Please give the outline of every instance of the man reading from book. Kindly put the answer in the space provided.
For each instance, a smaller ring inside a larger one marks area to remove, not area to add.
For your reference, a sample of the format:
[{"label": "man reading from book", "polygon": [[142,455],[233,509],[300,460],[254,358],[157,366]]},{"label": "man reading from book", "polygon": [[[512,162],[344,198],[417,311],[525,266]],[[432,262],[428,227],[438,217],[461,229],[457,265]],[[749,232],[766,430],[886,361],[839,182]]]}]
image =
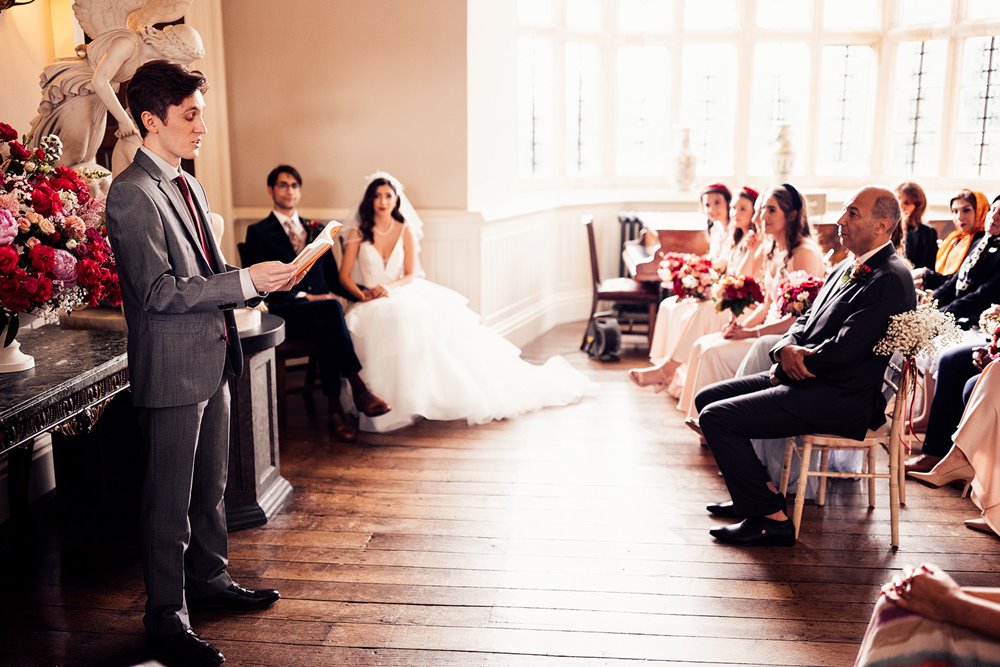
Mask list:
[{"label": "man reading from book", "polygon": [[[292,291],[271,293],[266,299],[270,311],[286,320],[287,336],[309,340],[312,347],[311,359],[317,364],[322,389],[329,402],[328,428],[336,439],[347,442],[355,441],[358,429],[342,412],[340,398],[341,378],[346,378],[351,386],[355,405],[360,412],[371,417],[385,414],[390,408],[384,401],[370,392],[360,376],[361,367],[345,322],[343,310],[335,295],[351,298],[339,283],[336,261],[332,252],[324,252]],[[266,218],[248,227],[243,261],[250,264],[267,260],[277,260],[290,263],[323,232],[326,224],[300,217],[296,209],[301,197],[302,179],[298,171],[290,165],[278,165],[267,176],[267,190],[273,202],[273,210]]]}]

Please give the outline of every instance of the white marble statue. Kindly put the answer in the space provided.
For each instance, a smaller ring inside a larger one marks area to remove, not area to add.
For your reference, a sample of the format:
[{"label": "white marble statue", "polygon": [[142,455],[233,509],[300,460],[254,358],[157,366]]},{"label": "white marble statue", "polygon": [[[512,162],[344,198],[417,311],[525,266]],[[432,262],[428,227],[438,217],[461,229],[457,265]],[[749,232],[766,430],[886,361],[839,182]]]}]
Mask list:
[{"label": "white marble statue", "polygon": [[173,25],[160,29],[153,27],[157,23],[171,22],[183,17],[194,0],[74,0],[73,11],[80,25],[93,40],[90,44],[78,46],[76,56],[57,60],[45,68],[40,80],[42,99],[31,127],[32,141],[37,142],[47,134],[57,134],[63,142],[62,164],[76,167],[96,167],[94,160],[106,131],[106,110],[114,116],[118,124],[116,135],[119,140],[114,151],[112,171],[115,175],[129,164],[142,141],[134,122],[116,96],[120,84],[130,79],[139,66],[151,60],[163,59],[182,64],[188,64],[204,56],[204,47],[199,33],[188,25]]}]

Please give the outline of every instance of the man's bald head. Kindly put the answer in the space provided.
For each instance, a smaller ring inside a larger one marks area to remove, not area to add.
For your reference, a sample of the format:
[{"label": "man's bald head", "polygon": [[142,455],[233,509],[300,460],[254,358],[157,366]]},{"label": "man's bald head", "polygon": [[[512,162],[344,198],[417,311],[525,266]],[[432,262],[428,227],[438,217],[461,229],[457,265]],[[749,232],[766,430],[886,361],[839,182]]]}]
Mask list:
[{"label": "man's bald head", "polygon": [[867,186],[857,191],[845,204],[844,212],[838,222],[841,236],[846,247],[858,257],[890,241],[893,231],[901,222],[901,211],[897,200],[893,192],[885,188],[874,186]]}]

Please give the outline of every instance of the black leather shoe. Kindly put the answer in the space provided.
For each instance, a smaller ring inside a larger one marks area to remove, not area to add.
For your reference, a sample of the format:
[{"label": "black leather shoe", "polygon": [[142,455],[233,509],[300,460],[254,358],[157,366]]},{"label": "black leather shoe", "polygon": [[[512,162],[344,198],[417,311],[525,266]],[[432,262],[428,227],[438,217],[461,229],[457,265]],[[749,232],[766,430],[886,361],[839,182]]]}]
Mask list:
[{"label": "black leather shoe", "polygon": [[732,500],[713,504],[706,505],[706,510],[713,515],[724,518],[742,518],[744,517],[735,510]]},{"label": "black leather shoe", "polygon": [[279,591],[271,589],[261,589],[255,590],[247,589],[233,583],[225,590],[215,594],[189,601],[188,605],[191,610],[220,609],[227,609],[241,611],[257,610],[272,606],[280,597]]},{"label": "black leather shoe", "polygon": [[189,628],[181,632],[163,637],[153,636],[147,636],[148,645],[157,657],[169,665],[192,665],[196,666],[205,665],[219,665],[225,661],[225,657],[215,645],[201,639],[193,630]]},{"label": "black leather shoe", "polygon": [[795,536],[795,528],[790,518],[783,521],[777,521],[761,517],[750,517],[737,524],[711,529],[710,534],[720,542],[742,546],[794,546],[796,541]]}]

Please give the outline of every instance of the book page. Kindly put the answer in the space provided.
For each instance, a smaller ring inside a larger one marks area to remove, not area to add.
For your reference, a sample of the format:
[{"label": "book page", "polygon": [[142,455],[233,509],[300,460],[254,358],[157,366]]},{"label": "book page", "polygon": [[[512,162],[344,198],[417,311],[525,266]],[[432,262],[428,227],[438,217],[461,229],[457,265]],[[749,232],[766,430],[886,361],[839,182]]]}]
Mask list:
[{"label": "book page", "polygon": [[301,278],[315,263],[326,252],[332,249],[335,242],[335,238],[343,225],[335,220],[330,220],[313,241],[306,246],[291,263],[296,269],[296,278]]}]

